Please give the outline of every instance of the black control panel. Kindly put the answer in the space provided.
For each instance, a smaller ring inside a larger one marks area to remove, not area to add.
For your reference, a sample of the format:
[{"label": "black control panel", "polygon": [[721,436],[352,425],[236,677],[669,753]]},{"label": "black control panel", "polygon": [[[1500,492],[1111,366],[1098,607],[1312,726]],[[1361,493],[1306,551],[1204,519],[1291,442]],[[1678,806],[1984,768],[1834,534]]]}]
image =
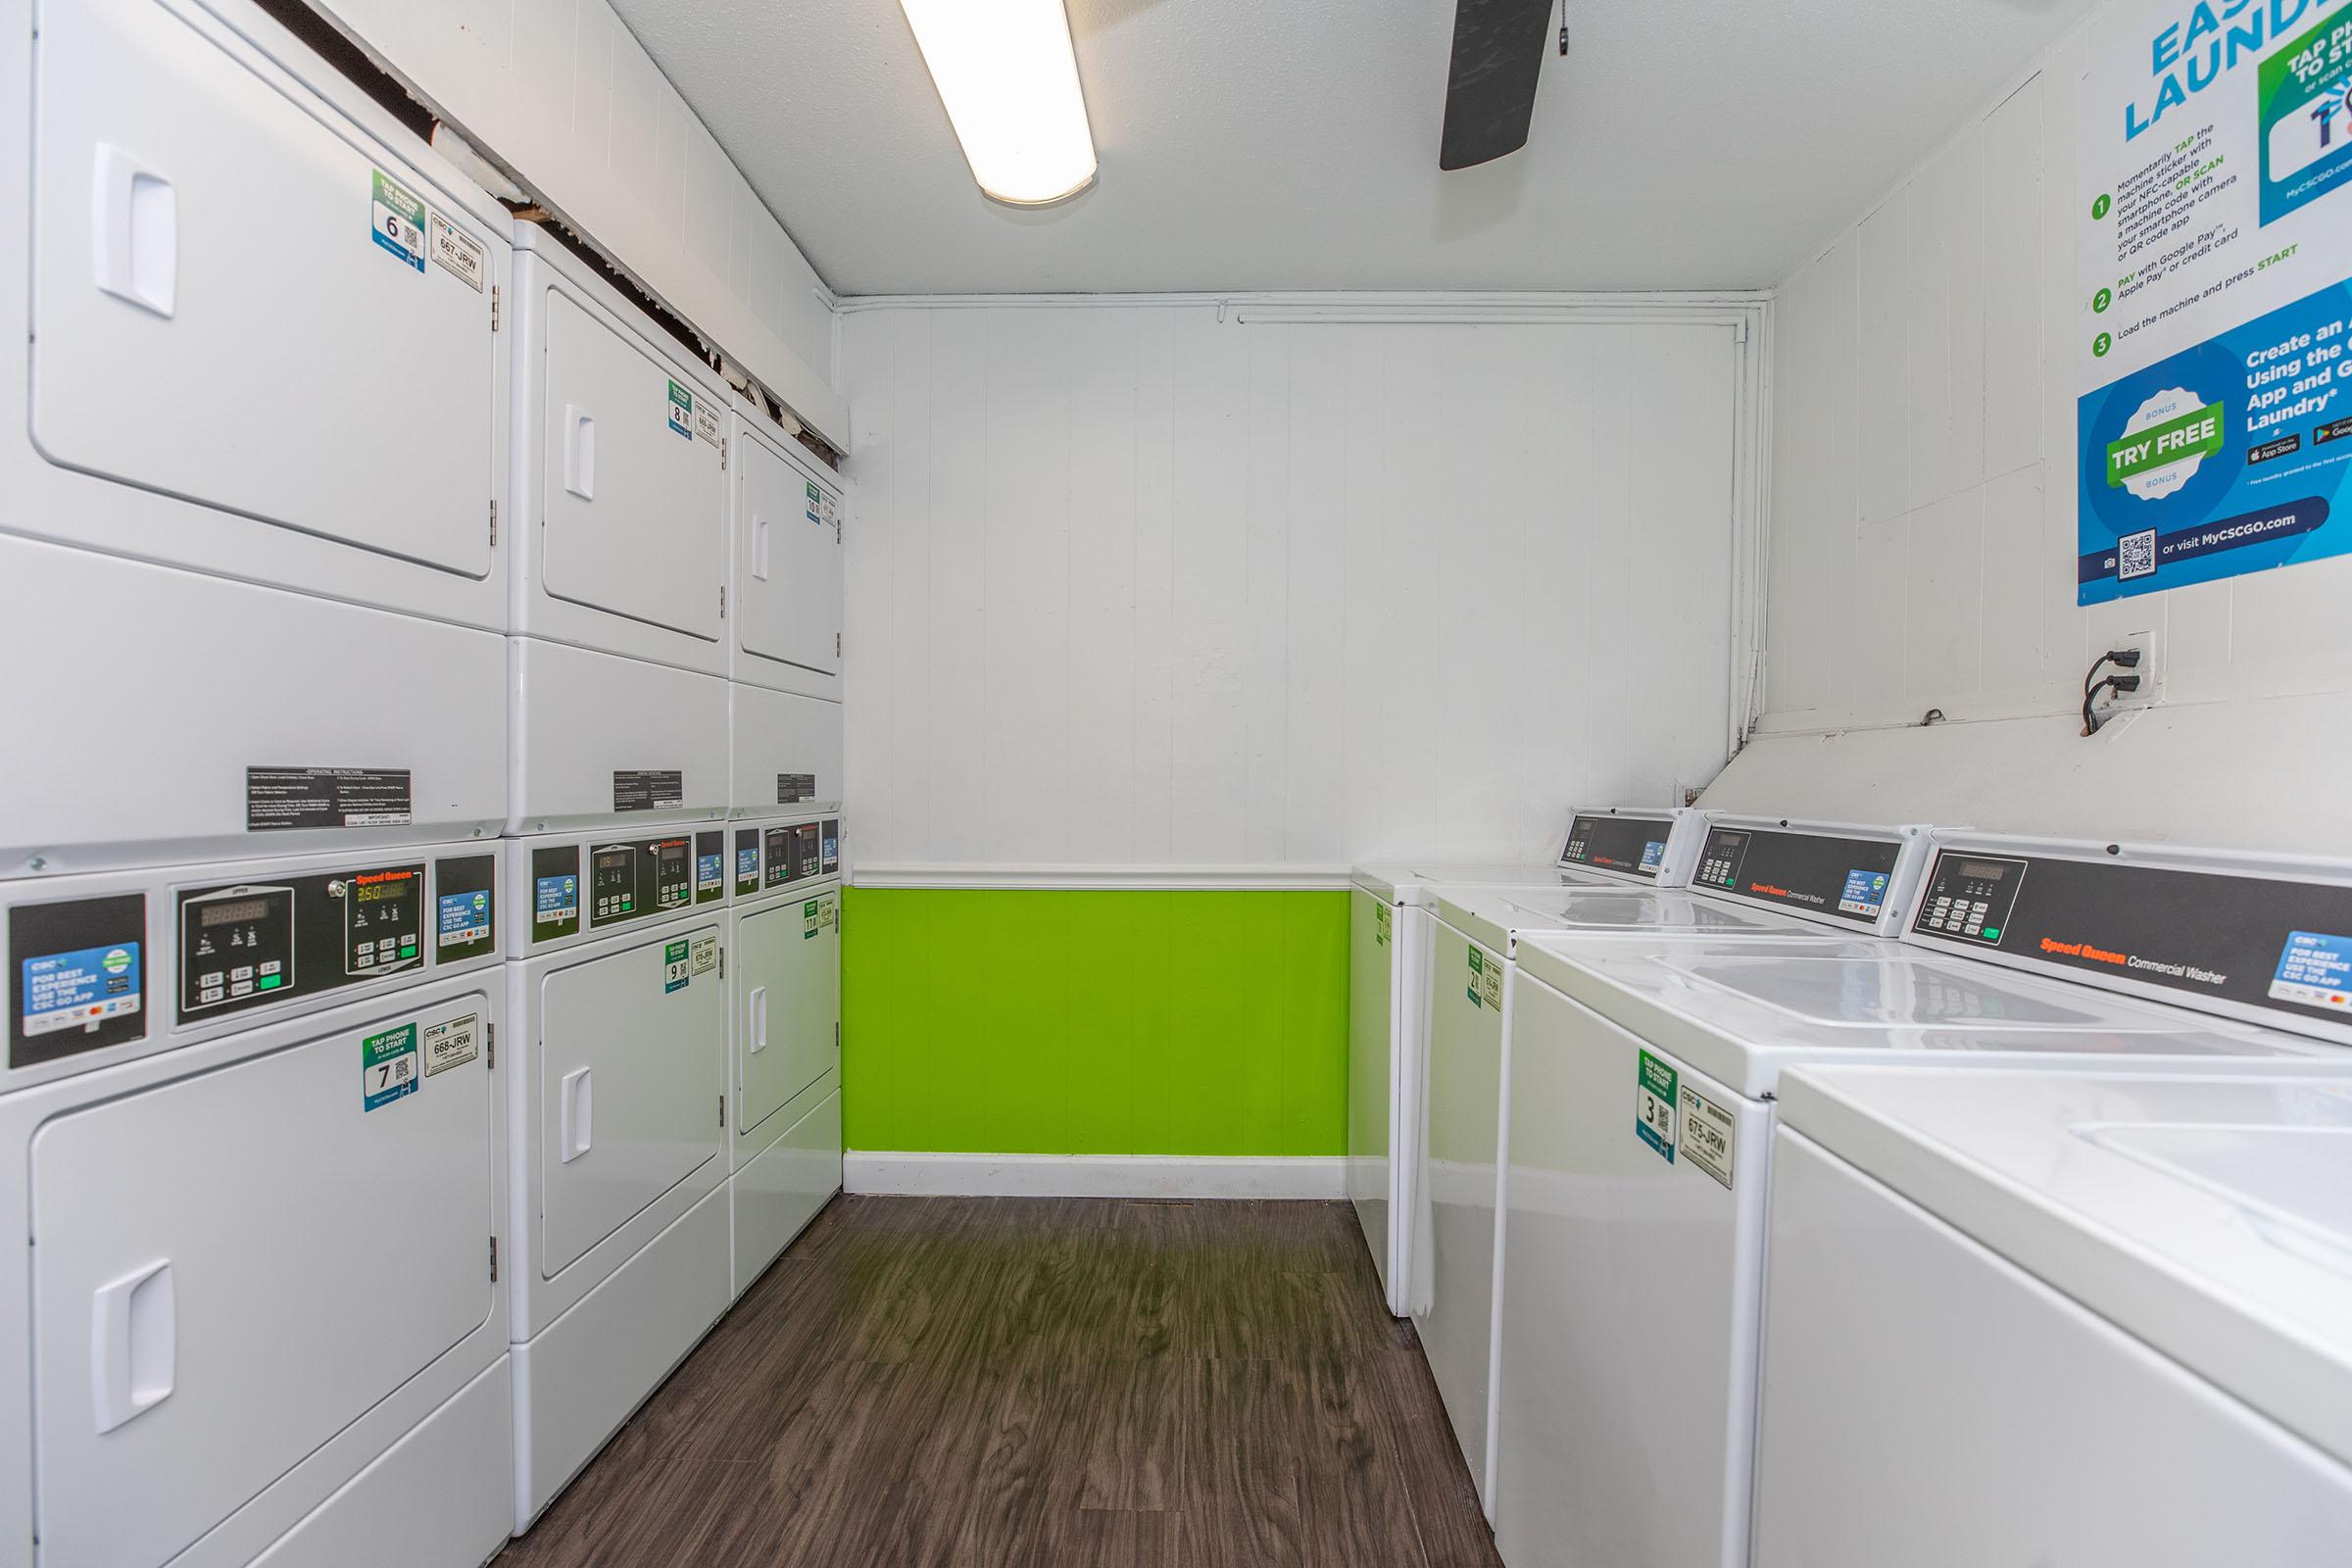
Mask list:
[{"label": "black control panel", "polygon": [[147,899],[135,893],[15,906],[8,913],[9,988],[8,1066],[24,1068],[142,1039],[148,1030],[145,986]]},{"label": "black control panel", "polygon": [[782,887],[823,874],[822,828],[820,823],[808,822],[765,829],[763,849],[763,886],[768,888]]},{"label": "black control panel", "polygon": [[576,845],[534,848],[531,852],[532,911],[530,941],[537,943],[577,934],[581,928],[581,856]]},{"label": "black control panel", "polygon": [[1911,931],[2082,973],[2135,981],[2185,994],[2183,1000],[2210,999],[2352,1026],[2352,887],[2185,868],[1946,849],[1938,849]]},{"label": "black control panel", "polygon": [[434,930],[435,961],[444,964],[497,952],[496,909],[497,858],[491,855],[440,858],[433,865]]},{"label": "black control panel", "polygon": [[759,828],[738,828],[735,834],[734,885],[737,896],[742,897],[758,892],[761,885],[761,834]]},{"label": "black control panel", "polygon": [[196,1020],[497,952],[495,857],[480,854],[419,862],[360,865],[333,871],[189,888],[176,894],[177,1018]]},{"label": "black control panel", "polygon": [[585,901],[588,923],[593,930],[689,906],[693,900],[693,838],[686,834],[666,837],[597,845],[590,850]]},{"label": "black control panel", "polygon": [[1792,909],[1827,915],[1867,926],[1875,924],[1884,914],[1902,845],[1892,841],[1783,829],[1712,826],[1700,855],[1692,885]]},{"label": "black control panel", "polygon": [[1653,879],[1662,874],[1674,820],[1670,817],[1580,813],[1575,816],[1560,858],[1562,862],[1633,874]]},{"label": "black control panel", "polygon": [[726,836],[723,828],[697,832],[694,836],[694,884],[693,901],[697,906],[724,900],[726,893],[725,851]]}]

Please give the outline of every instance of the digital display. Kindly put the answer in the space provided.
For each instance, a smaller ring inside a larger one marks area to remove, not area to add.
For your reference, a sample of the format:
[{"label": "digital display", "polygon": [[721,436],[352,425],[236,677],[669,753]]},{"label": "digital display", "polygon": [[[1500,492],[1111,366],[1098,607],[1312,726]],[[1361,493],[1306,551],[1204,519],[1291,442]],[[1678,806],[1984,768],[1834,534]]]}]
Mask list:
[{"label": "digital display", "polygon": [[1966,878],[1997,881],[2007,876],[2016,867],[2010,862],[1986,860],[1960,860],[1955,863],[1959,874]]},{"label": "digital display", "polygon": [[206,929],[227,924],[248,922],[265,918],[269,912],[270,903],[265,897],[206,904],[200,906],[199,925]]},{"label": "digital display", "polygon": [[370,883],[363,881],[356,886],[356,902],[363,904],[377,903],[395,899],[408,891],[403,883],[387,880]]}]

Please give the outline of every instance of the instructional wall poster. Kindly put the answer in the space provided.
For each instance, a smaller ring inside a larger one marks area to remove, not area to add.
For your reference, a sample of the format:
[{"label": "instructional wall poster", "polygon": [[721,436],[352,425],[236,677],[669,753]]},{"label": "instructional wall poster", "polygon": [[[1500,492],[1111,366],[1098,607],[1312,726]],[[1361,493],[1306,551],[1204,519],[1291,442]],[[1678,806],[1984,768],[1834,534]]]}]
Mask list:
[{"label": "instructional wall poster", "polygon": [[2085,605],[2352,552],[2352,0],[2156,0],[2123,23],[2083,77],[2080,107],[2079,602]]}]

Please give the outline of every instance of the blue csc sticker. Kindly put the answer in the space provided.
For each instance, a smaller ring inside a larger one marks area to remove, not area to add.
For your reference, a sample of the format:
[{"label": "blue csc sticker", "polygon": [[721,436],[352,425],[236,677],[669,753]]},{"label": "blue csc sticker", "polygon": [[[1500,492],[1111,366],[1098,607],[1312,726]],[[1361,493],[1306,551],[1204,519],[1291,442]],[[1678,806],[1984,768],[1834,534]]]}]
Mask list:
[{"label": "blue csc sticker", "polygon": [[1838,906],[1840,913],[1875,917],[1882,912],[1889,882],[1888,873],[1849,868]]},{"label": "blue csc sticker", "polygon": [[1656,875],[1662,864],[1667,846],[1665,841],[1650,841],[1645,843],[1641,856],[1639,868],[1643,874]]},{"label": "blue csc sticker", "polygon": [[107,1018],[139,1011],[142,994],[140,947],[136,942],[27,957],[21,964],[22,1033],[27,1037],[69,1028],[90,1027]]},{"label": "blue csc sticker", "polygon": [[2352,1012],[2352,937],[2296,931],[2290,933],[2268,992],[2271,999],[2303,1005]]}]

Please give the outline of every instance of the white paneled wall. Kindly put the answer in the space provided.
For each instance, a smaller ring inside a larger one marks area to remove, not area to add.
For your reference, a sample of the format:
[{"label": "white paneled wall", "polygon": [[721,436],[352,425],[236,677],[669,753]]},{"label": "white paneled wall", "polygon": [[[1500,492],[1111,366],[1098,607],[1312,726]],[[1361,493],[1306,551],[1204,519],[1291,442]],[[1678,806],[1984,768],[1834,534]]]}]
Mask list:
[{"label": "white paneled wall", "polygon": [[1776,299],[1772,535],[1766,650],[1766,731],[1802,732],[1915,722],[1933,706],[1954,719],[2072,712],[2087,662],[2121,633],[2156,632],[2166,702],[2195,704],[2352,691],[2352,558],[2081,610],[2075,606],[2075,394],[2070,341],[2077,322],[2075,91],[2093,39],[2139,8],[2109,8],[2050,53],[2034,75],[1786,284]]},{"label": "white paneled wall", "polygon": [[822,435],[846,445],[847,410],[832,386],[831,303],[814,270],[710,132],[604,0],[318,0],[321,9],[474,142],[509,167],[670,309],[696,325]]},{"label": "white paneled wall", "polygon": [[1571,800],[1669,801],[1711,777],[1727,756],[1735,585],[1735,391],[1741,351],[1729,325],[1247,323],[1211,305],[1106,304],[856,308],[843,316],[840,368],[856,419],[848,554],[848,787],[858,804],[860,865],[1333,865],[1384,855],[1548,856]]}]

